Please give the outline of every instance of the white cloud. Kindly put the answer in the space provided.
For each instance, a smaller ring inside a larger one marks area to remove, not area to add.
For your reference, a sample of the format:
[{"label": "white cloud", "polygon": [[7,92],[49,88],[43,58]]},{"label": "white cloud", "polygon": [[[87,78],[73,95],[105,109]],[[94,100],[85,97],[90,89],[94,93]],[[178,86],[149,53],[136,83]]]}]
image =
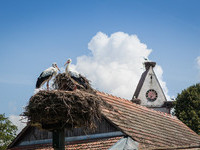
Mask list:
[{"label": "white cloud", "polygon": [[[79,72],[84,75],[90,80],[92,81],[92,85],[97,89],[114,95],[129,99],[131,99],[144,69],[143,65],[142,65],[144,61],[144,57],[147,58],[153,50],[147,48],[146,44],[140,42],[139,38],[135,35],[129,35],[123,32],[119,32],[113,33],[110,37],[105,34],[99,31],[91,40],[88,45],[88,48],[91,52],[91,54],[86,56],[86,55],[78,57],[77,60],[77,64],[72,66],[74,68]],[[162,80],[162,76],[163,72],[161,67],[157,65],[156,69],[155,71],[166,94],[168,91],[166,85],[166,83]]]},{"label": "white cloud", "polygon": [[198,67],[199,71],[200,69],[200,57],[199,55],[196,59]]},{"label": "white cloud", "polygon": [[27,121],[28,120],[24,118],[24,117],[16,115],[11,115],[10,114],[9,119],[13,124],[17,126],[18,130],[17,131],[17,135],[20,131],[21,133],[21,131],[26,125]]}]

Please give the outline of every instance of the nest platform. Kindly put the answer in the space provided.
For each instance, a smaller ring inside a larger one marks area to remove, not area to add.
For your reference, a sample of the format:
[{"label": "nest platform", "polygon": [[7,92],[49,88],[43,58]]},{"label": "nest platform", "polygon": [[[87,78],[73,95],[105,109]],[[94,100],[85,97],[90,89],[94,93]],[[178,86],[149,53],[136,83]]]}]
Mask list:
[{"label": "nest platform", "polygon": [[50,130],[58,129],[63,128],[71,129],[77,127],[85,127],[88,129],[93,129],[97,126],[95,126],[95,121],[100,119],[101,118],[100,107],[100,103],[103,103],[102,102],[101,98],[96,95],[86,92],[78,90],[74,91],[67,91],[55,90],[53,91],[40,91],[36,94],[30,98],[29,104],[26,106],[25,111],[23,115],[27,117],[31,125],[39,127],[43,129]]},{"label": "nest platform", "polygon": [[72,91],[76,88],[82,91],[88,92],[91,93],[97,93],[93,89],[90,84],[90,81],[85,77],[81,75],[80,76],[79,80],[82,84],[82,85],[69,76],[68,77],[65,73],[61,73],[59,74],[55,77],[53,85],[56,90],[59,90]]},{"label": "nest platform", "polygon": [[90,82],[86,78],[81,75],[78,81],[76,81],[71,77],[63,73],[57,75],[54,80],[53,86],[55,90],[48,91],[44,90],[39,91],[39,92],[31,97],[28,104],[25,109],[24,113],[22,115],[28,118],[28,122],[33,126],[39,127],[39,128],[51,131],[54,130],[64,128],[69,130],[75,128],[80,127],[84,127],[85,131],[90,130],[94,130],[96,127],[96,122],[101,119],[101,107],[105,107],[109,109],[113,109],[113,107],[102,99],[101,97],[97,95],[95,90],[91,87]]}]

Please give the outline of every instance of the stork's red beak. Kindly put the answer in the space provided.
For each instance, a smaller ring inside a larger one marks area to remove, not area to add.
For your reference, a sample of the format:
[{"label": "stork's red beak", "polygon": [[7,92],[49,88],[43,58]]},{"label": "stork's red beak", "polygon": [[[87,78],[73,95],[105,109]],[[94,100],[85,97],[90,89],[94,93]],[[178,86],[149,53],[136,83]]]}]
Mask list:
[{"label": "stork's red beak", "polygon": [[60,71],[60,70],[56,64],[57,69]]},{"label": "stork's red beak", "polygon": [[69,59],[64,65],[65,67],[65,65],[70,63]]}]

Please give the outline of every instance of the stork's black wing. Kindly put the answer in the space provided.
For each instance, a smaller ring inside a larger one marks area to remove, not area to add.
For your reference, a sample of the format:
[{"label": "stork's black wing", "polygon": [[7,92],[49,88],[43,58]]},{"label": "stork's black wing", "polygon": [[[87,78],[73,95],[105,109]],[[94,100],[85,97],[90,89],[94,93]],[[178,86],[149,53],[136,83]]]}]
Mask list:
[{"label": "stork's black wing", "polygon": [[86,88],[84,89],[88,89],[90,84],[88,80],[86,78],[79,74],[79,77],[72,76],[70,77],[76,81],[76,82],[84,87]]},{"label": "stork's black wing", "polygon": [[37,80],[36,84],[36,88],[40,88],[51,76],[52,78],[53,73],[51,71],[45,70],[45,71],[41,73]]}]

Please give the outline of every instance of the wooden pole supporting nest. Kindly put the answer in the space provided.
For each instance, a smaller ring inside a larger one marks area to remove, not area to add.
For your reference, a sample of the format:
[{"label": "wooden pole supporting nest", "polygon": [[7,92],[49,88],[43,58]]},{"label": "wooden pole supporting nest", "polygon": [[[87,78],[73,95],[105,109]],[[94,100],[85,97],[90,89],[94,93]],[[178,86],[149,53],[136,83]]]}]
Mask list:
[{"label": "wooden pole supporting nest", "polygon": [[53,139],[53,146],[54,150],[65,150],[65,134],[64,130],[65,132],[64,128],[55,130],[52,131]]}]

